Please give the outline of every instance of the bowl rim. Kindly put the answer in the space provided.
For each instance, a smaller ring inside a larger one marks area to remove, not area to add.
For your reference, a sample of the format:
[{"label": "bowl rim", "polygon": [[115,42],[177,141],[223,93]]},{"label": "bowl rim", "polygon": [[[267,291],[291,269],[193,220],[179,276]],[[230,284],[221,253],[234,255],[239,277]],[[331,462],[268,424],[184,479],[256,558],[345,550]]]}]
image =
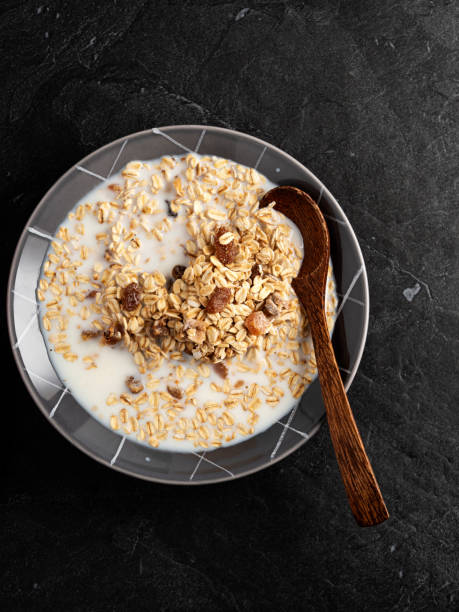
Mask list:
[{"label": "bowl rim", "polygon": [[326,419],[325,413],[308,434],[308,438],[300,438],[298,442],[264,464],[229,477],[225,476],[202,481],[197,480],[177,481],[158,478],[136,473],[105,460],[81,444],[62,428],[55,419],[51,419],[41,403],[41,398],[27,376],[19,360],[19,354],[14,347],[15,330],[13,323],[12,301],[13,288],[19,261],[30,224],[32,219],[41,208],[46,205],[47,200],[65,179],[79,166],[84,166],[85,162],[98,153],[123,142],[142,136],[152,135],[160,131],[183,129],[208,130],[241,136],[284,157],[320,184],[322,194],[325,193],[341,214],[361,264],[364,294],[363,329],[354,365],[350,371],[344,387],[348,391],[357,373],[365,347],[368,333],[370,301],[367,270],[361,248],[353,228],[339,203],[333,195],[316,175],[287,152],[266,141],[241,131],[217,126],[197,124],[176,124],[151,128],[134,132],[114,140],[96,149],[76,162],[52,184],[39,201],[29,216],[19,237],[10,266],[6,298],[7,325],[12,353],[21,377],[30,395],[48,423],[52,424],[58,432],[74,446],[97,462],[122,474],[149,482],[186,486],[208,485],[232,481],[258,472],[274,465],[294,452],[314,437]]}]

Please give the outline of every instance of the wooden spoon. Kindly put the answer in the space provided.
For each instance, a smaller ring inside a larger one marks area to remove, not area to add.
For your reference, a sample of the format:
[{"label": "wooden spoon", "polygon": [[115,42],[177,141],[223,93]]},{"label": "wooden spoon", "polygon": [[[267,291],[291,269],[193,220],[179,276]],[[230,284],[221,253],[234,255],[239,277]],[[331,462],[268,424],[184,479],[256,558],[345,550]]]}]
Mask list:
[{"label": "wooden spoon", "polygon": [[316,358],[320,383],[332,441],[351,509],[358,524],[362,526],[376,525],[386,520],[389,515],[360,436],[345,392],[334,354],[325,316],[325,292],[330,253],[329,236],[325,220],[319,208],[309,195],[299,189],[289,186],[281,186],[268,191],[261,200],[260,207],[275,201],[275,208],[294,222],[301,232],[304,243],[304,258],[298,276],[292,281],[292,285],[308,317]]}]

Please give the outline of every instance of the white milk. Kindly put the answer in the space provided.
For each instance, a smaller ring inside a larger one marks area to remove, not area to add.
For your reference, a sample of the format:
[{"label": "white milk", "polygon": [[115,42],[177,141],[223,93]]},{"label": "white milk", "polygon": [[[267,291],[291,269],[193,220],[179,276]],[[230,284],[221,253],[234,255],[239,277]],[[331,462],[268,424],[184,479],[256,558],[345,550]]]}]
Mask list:
[{"label": "white milk", "polygon": [[[140,375],[134,362],[133,357],[121,343],[113,347],[101,345],[99,339],[81,340],[81,330],[89,328],[90,317],[86,324],[79,316],[72,316],[67,329],[67,341],[78,358],[75,362],[66,361],[61,354],[55,353],[47,338],[56,331],[55,327],[49,332],[43,331],[53,365],[59,377],[79,403],[104,425],[110,428],[110,417],[118,412],[122,405],[115,406],[106,404],[107,397],[111,394],[119,395],[127,391],[125,380],[130,375],[141,380],[148,392],[146,375]],[[189,262],[182,246],[190,237],[186,230],[184,215],[180,212],[177,217],[167,217],[172,222],[172,227],[165,235],[162,242],[152,239],[140,226],[135,230],[142,243],[140,251],[141,255],[139,266],[149,272],[160,271],[168,278],[173,267],[178,264],[187,266]],[[105,263],[104,258],[105,246],[96,240],[96,234],[109,229],[107,224],[100,225],[91,213],[84,217],[85,234],[76,239],[75,248],[85,244],[90,250],[88,258],[78,272],[91,275],[95,262]],[[259,420],[255,426],[255,435],[269,427],[287,413],[298,402],[292,396],[286,379],[277,378],[276,385],[285,392],[277,405],[273,406],[264,403],[258,410]],[[244,361],[253,371],[239,372],[235,360],[227,362],[228,378],[233,388],[239,381],[244,381],[239,390],[246,391],[250,384],[256,382],[260,387],[273,385],[265,373],[264,351],[260,351],[260,364]],[[195,395],[198,404],[209,402],[221,402],[225,395],[210,388],[211,383],[222,385],[224,381],[208,363],[212,374],[207,378],[201,378],[202,383]],[[186,386],[193,382],[193,378],[176,379],[175,368],[180,364],[166,359],[162,366],[151,374],[161,381],[156,389],[165,391],[168,384]],[[90,192],[79,202],[75,203],[75,209],[80,204],[113,200],[113,192],[108,189],[108,184],[124,182],[120,174],[112,177]],[[160,443],[160,450],[184,452],[198,450],[191,440],[176,440],[170,435]],[[153,197],[160,204],[161,212],[155,215],[148,215],[156,222],[166,217],[168,208],[166,202],[176,196],[170,186]],[[328,314],[333,318],[337,303],[333,276],[331,272],[327,288],[326,302]],[[305,372],[305,363],[296,364],[282,359],[275,361],[271,357],[272,368],[280,372],[286,367],[300,374]],[[240,405],[230,410],[235,422],[246,423],[247,414]],[[291,239],[299,248],[303,248],[301,235],[296,227],[286,219],[292,229]],[[196,369],[197,363],[189,355],[184,355],[183,367]],[[66,219],[63,224],[74,234],[79,221]],[[179,416],[192,418],[196,408],[188,405]],[[172,171],[173,176],[181,174],[187,165],[181,160]],[[94,357],[97,368],[89,369],[84,357]],[[118,432],[140,443],[135,432],[130,434],[121,428]],[[243,442],[248,436],[237,435],[235,439],[221,446]],[[267,191],[277,185],[266,180],[262,187]],[[41,313],[46,312],[43,304],[50,300],[48,293],[41,307]],[[151,166],[158,164],[160,160],[145,162]],[[309,370],[312,377],[316,376],[314,368]],[[145,178],[151,173],[145,170]]]}]

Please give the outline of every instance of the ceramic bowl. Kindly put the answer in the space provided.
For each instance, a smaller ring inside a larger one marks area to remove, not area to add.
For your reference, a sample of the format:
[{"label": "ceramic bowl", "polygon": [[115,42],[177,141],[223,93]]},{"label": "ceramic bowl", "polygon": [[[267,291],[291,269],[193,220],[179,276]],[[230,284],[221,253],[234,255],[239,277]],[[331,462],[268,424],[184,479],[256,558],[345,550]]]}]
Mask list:
[{"label": "ceramic bowl", "polygon": [[236,445],[207,452],[176,453],[150,448],[132,441],[105,427],[83,408],[61,382],[49,359],[37,317],[36,288],[42,264],[51,238],[76,202],[100,182],[118,171],[129,161],[135,159],[149,159],[191,151],[223,157],[255,168],[274,183],[298,186],[311,195],[318,203],[327,220],[331,241],[331,254],[339,296],[338,314],[333,335],[333,345],[346,390],[350,386],[360,362],[367,334],[369,303],[367,275],[360,248],[352,228],[339,204],[318,178],[296,160],[271,144],[245,134],[217,127],[185,125],[157,128],[133,134],[115,141],[95,151],[66,172],[43,197],[30,218],[20,238],[11,268],[8,291],[8,326],[15,359],[22,377],[34,401],[51,424],[74,445],[103,464],[130,475],[157,482],[176,484],[199,484],[221,482],[256,472],[284,458],[312,438],[324,421],[324,409],[318,379],[312,383],[299,402],[288,414],[265,431]]}]

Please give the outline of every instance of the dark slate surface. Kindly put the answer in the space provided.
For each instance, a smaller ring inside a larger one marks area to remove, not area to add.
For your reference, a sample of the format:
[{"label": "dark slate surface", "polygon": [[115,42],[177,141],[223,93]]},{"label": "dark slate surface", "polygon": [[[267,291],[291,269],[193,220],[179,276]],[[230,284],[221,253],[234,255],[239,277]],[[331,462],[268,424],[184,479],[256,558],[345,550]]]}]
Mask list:
[{"label": "dark slate surface", "polygon": [[376,529],[359,530],[349,513],[326,428],[289,459],[259,474],[224,485],[201,488],[170,488],[137,481],[102,467],[77,451],[53,430],[30,401],[11,358],[5,337],[6,373],[18,400],[2,403],[7,425],[1,439],[10,449],[2,474],[0,599],[4,610],[237,610],[459,610],[458,521],[459,366],[457,145],[457,3],[440,0],[268,2],[146,2],[3,2],[0,6],[1,73],[0,122],[1,196],[9,220],[3,231],[7,267],[23,225],[41,196],[68,167],[100,145],[139,129],[177,123],[204,123],[237,128],[279,145],[313,170],[336,195],[355,228],[368,266],[372,307],[367,349],[349,397],[393,517]]}]

